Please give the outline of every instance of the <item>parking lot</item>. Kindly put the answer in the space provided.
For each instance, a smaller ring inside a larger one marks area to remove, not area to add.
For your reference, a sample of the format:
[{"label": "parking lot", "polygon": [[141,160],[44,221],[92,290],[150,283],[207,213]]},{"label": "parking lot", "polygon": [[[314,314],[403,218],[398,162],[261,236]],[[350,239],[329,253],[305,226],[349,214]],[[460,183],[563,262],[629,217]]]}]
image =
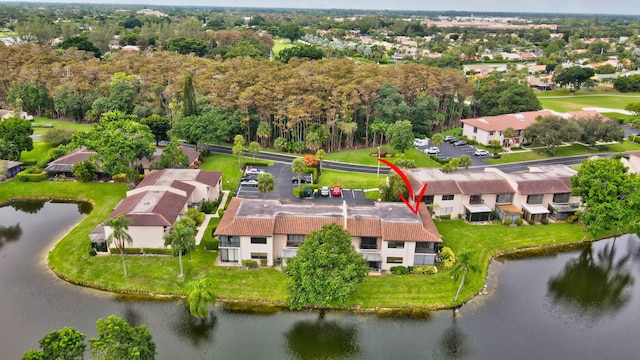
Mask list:
[{"label": "parking lot", "polygon": [[[491,155],[482,156],[478,156],[474,155],[476,148],[470,145],[466,145],[454,146],[452,143],[446,142],[441,145],[436,146],[440,151],[437,157],[451,157],[449,158],[459,157],[462,155],[468,155],[472,160],[472,166],[482,166],[487,164],[483,160],[491,158]],[[434,145],[429,142],[429,146],[423,146],[415,147],[419,150],[423,152]]]},{"label": "parking lot", "polygon": [[[329,196],[318,196],[317,198],[305,199],[297,198],[293,196],[293,189],[299,185],[291,182],[294,175],[289,164],[279,163],[275,163],[274,165],[266,167],[258,167],[259,169],[272,174],[275,179],[275,189],[271,192],[263,194],[255,187],[239,186],[236,192],[236,196],[243,198],[256,198],[277,199],[287,201],[317,203],[332,203],[339,204],[345,201],[350,204],[370,204],[374,202],[366,198],[363,189],[342,189],[342,196],[333,196],[330,192]],[[307,184],[302,183],[301,187]],[[339,186],[341,184],[333,184]]]}]

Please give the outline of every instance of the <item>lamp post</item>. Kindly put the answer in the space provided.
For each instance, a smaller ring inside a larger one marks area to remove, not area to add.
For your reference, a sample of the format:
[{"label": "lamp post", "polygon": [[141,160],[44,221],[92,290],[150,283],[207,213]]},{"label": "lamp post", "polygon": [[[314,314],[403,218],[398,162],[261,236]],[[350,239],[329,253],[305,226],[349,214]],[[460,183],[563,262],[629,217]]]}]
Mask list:
[{"label": "lamp post", "polygon": [[[380,162],[378,159],[377,163],[377,179],[379,176],[380,166]],[[380,146],[376,147],[378,148],[378,158],[379,160],[380,158]]]}]

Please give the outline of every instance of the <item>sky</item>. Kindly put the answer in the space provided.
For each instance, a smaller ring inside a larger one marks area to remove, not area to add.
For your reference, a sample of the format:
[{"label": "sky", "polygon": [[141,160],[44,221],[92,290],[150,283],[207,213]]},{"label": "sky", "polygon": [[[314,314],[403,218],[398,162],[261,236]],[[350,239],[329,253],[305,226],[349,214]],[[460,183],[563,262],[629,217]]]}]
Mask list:
[{"label": "sky", "polygon": [[72,0],[68,1],[58,0],[26,0],[26,2],[51,3],[97,3],[104,4],[117,3],[159,5],[177,5],[186,6],[190,5],[236,7],[289,8],[341,9],[394,10],[409,10],[442,11],[450,10],[465,11],[535,12],[556,13],[609,14],[640,15],[640,7],[637,0],[536,0],[532,1],[518,0],[494,0],[490,1],[474,0],[456,0],[452,1],[434,0],[311,0],[186,0]]}]

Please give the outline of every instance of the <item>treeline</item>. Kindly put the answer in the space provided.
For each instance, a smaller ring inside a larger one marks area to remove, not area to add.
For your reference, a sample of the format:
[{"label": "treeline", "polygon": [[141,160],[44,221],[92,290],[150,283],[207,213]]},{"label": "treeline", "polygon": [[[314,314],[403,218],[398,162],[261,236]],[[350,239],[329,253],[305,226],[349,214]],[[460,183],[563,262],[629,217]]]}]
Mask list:
[{"label": "treeline", "polygon": [[[172,125],[183,118],[185,76],[192,74],[196,112],[190,111],[189,116],[207,116],[211,118],[240,118],[239,130],[248,140],[259,139],[266,146],[271,146],[277,137],[292,141],[305,141],[309,133],[316,134],[325,149],[331,151],[361,143],[370,144],[375,124],[391,124],[398,120],[411,120],[415,134],[426,135],[454,124],[463,116],[465,98],[473,94],[473,89],[461,73],[451,70],[434,68],[418,64],[408,64],[384,67],[374,64],[364,64],[345,59],[327,59],[316,61],[293,59],[286,63],[240,58],[221,61],[162,51],[150,53],[120,51],[101,61],[88,52],[73,49],[61,50],[34,44],[11,46],[0,45],[0,66],[6,70],[0,73],[0,102],[13,107],[18,106],[31,114],[85,121],[97,121],[103,112],[116,110],[135,115],[141,119],[155,115],[166,117]],[[262,131],[259,137],[257,131],[262,122]],[[225,134],[228,141],[233,134]]]}]

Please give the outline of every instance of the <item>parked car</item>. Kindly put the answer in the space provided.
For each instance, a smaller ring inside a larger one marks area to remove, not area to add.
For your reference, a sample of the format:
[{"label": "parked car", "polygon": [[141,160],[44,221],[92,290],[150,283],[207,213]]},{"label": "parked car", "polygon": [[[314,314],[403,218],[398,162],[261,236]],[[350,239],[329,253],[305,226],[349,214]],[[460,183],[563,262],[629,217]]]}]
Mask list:
[{"label": "parked car", "polygon": [[489,152],[487,150],[481,149],[476,149],[474,153],[475,156],[484,156],[489,155]]},{"label": "parked car", "polygon": [[330,190],[328,186],[323,186],[320,190],[320,195],[325,196],[329,196],[330,194]]},{"label": "parked car", "polygon": [[257,187],[258,185],[258,181],[256,180],[244,180],[246,181],[241,181],[240,184],[241,186],[250,187]]},{"label": "parked car", "polygon": [[259,175],[255,174],[250,174],[252,175],[248,175],[241,177],[241,181],[253,180],[257,180],[257,179]]},{"label": "parked car", "polygon": [[245,175],[249,175],[253,174],[258,175],[264,173],[265,171],[255,168],[250,168],[245,171]]},{"label": "parked car", "polygon": [[436,155],[440,153],[440,151],[438,147],[431,147],[427,149],[426,148],[425,153],[430,154]]},{"label": "parked car", "polygon": [[416,138],[415,140],[414,138],[414,146],[417,147],[424,147],[428,146],[429,140],[430,139],[420,139]]},{"label": "parked car", "polygon": [[342,190],[340,186],[334,186],[331,191],[331,195],[334,196],[338,197],[342,195]]},{"label": "parked car", "polygon": [[452,143],[458,140],[456,137],[452,136],[445,136],[444,138],[444,142],[447,142]]},{"label": "parked car", "polygon": [[453,146],[459,146],[466,145],[469,143],[465,140],[458,140],[453,143]]},{"label": "parked car", "polygon": [[[310,175],[306,174],[305,175],[301,175],[300,179],[300,183],[303,184],[311,184],[312,182],[312,178]],[[291,180],[292,183],[297,184],[298,182],[298,176],[296,175],[294,175]]]},{"label": "parked car", "polygon": [[314,195],[314,189],[312,188],[304,188],[302,195],[302,196],[306,198],[313,197]]}]

